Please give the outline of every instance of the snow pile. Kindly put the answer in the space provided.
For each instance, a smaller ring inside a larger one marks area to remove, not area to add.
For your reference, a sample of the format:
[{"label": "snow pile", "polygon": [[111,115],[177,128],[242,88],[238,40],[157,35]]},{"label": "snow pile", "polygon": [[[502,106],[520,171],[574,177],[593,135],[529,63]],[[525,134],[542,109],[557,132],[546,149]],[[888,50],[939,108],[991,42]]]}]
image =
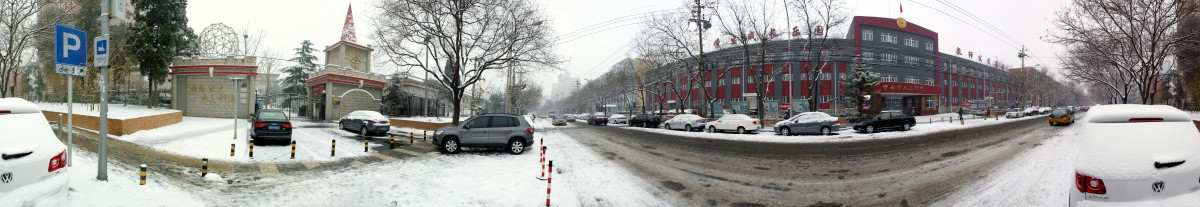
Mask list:
[{"label": "snow pile", "polygon": [[97,159],[94,153],[76,149],[73,167],[69,168],[70,182],[70,192],[68,198],[62,201],[48,201],[38,206],[209,206],[193,195],[175,185],[169,185],[167,180],[161,179],[153,174],[154,166],[149,166],[150,173],[148,177],[147,185],[138,185],[138,169],[127,169],[118,164],[110,163],[108,167],[108,182],[96,180]]},{"label": "snow pile", "polygon": [[[133,105],[111,104],[108,104],[108,118],[113,119],[127,119],[164,114],[177,112],[181,111],[171,109],[159,108],[147,108],[144,106]],[[99,117],[99,104],[94,104],[74,103],[73,112],[78,115],[82,115]],[[36,103],[41,110],[64,113],[68,113],[68,105],[65,103],[52,103],[41,102]]]}]

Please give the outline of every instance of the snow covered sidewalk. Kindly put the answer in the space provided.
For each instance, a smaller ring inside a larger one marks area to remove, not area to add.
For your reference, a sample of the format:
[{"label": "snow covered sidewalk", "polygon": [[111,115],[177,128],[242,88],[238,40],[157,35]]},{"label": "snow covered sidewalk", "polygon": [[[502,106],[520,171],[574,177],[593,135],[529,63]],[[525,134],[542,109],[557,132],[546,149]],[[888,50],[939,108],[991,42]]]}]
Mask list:
[{"label": "snow covered sidewalk", "polygon": [[955,120],[951,123],[948,118],[951,113],[915,117],[917,124],[908,131],[887,131],[870,134],[857,132],[852,129],[854,123],[843,123],[840,131],[828,136],[816,135],[800,135],[786,136],[775,134],[772,126],[767,126],[754,134],[715,133],[668,130],[661,128],[649,128],[631,127],[623,125],[609,125],[609,126],[669,135],[713,139],[779,143],[808,143],[841,142],[916,136],[946,131],[992,125],[1031,119],[1043,119],[1047,116],[1033,116],[1011,119],[1003,117],[987,119],[968,119],[960,122],[956,114],[952,114]]},{"label": "snow covered sidewalk", "polygon": [[[145,106],[131,105],[126,106],[121,104],[108,104],[108,118],[113,119],[127,119],[164,114],[177,112],[181,111],[171,109],[159,108],[146,108]],[[78,115],[94,116],[99,117],[99,106],[94,104],[74,103],[73,112]],[[57,103],[37,102],[36,105],[42,110],[66,113],[68,112],[68,104],[64,103]]]}]

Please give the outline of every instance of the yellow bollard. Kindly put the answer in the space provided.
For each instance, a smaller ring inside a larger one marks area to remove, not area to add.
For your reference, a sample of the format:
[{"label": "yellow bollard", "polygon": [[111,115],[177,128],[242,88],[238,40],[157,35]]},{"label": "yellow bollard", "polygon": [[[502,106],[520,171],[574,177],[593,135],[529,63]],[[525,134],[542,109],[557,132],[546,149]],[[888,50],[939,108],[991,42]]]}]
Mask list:
[{"label": "yellow bollard", "polygon": [[293,140],[291,143],[291,152],[290,159],[295,159],[296,145],[296,141]]},{"label": "yellow bollard", "polygon": [[249,149],[248,154],[250,159],[253,159],[254,145],[254,143],[252,139],[250,142],[249,140],[249,146],[248,144]]},{"label": "yellow bollard", "polygon": [[146,184],[147,174],[147,165],[145,164],[141,164],[140,167],[140,171],[139,173],[140,177],[139,181],[140,185],[144,185]]},{"label": "yellow bollard", "polygon": [[202,170],[202,177],[205,177],[208,172],[208,160],[207,158],[203,158],[202,161],[203,161]]},{"label": "yellow bollard", "polygon": [[390,135],[389,138],[389,149],[394,149],[395,144],[394,135]]},{"label": "yellow bollard", "polygon": [[230,156],[234,156],[235,152],[235,144],[231,143],[230,154]]},{"label": "yellow bollard", "polygon": [[414,142],[414,135],[411,131],[409,136],[410,140],[410,144],[413,144]]},{"label": "yellow bollard", "polygon": [[334,157],[335,155],[336,144],[336,140],[331,140],[331,157]]},{"label": "yellow bollard", "polygon": [[364,138],[363,143],[364,148],[364,152],[368,152],[369,149],[368,142],[369,144],[368,139]]}]

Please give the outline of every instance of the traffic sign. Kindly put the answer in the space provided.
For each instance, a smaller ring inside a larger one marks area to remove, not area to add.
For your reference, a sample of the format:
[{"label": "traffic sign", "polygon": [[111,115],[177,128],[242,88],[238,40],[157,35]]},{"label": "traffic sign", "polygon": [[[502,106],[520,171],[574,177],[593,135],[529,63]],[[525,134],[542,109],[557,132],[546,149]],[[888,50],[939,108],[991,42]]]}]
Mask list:
[{"label": "traffic sign", "polygon": [[93,63],[95,67],[105,67],[109,65],[109,60],[108,62],[109,55],[108,50],[109,52],[109,35],[101,35],[103,36],[96,37],[94,43],[94,59]]},{"label": "traffic sign", "polygon": [[60,24],[55,26],[55,72],[63,75],[80,76],[86,76],[86,49],[84,41],[86,40],[86,32]]}]

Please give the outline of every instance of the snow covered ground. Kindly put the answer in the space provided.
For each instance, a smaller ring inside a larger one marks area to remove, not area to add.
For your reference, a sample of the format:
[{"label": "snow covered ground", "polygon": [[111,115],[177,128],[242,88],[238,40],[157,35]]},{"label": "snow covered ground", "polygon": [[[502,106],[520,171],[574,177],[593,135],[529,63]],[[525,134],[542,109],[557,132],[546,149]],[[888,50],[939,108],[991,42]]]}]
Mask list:
[{"label": "snow covered ground", "polygon": [[1069,190],[1074,190],[1073,166],[1078,151],[1081,132],[1081,122],[1070,126],[1051,138],[1042,142],[1040,146],[1027,150],[1022,154],[997,167],[994,173],[967,186],[932,206],[1067,206]]},{"label": "snow covered ground", "polygon": [[[453,120],[449,117],[432,117],[418,116],[415,116],[411,117],[388,117],[391,119],[407,120],[412,121],[416,121],[434,123],[449,123]],[[460,117],[460,121],[467,119],[471,117]]]},{"label": "snow covered ground", "polygon": [[75,157],[73,167],[68,168],[70,190],[65,200],[51,199],[45,199],[36,206],[205,206],[202,201],[186,189],[164,182],[171,182],[156,178],[152,173],[148,178],[147,184],[143,186],[138,184],[138,169],[130,169],[110,163],[108,170],[108,182],[96,180],[97,159],[94,153],[76,148],[74,152]]},{"label": "snow covered ground", "polygon": [[[163,114],[168,113],[179,112],[178,110],[159,108],[146,108],[145,106],[131,105],[125,106],[121,104],[108,104],[108,117],[112,119],[126,119]],[[99,117],[99,105],[75,103],[73,109],[75,114]],[[57,103],[37,102],[36,105],[42,110],[66,113],[68,112],[68,105],[65,103]]]},{"label": "snow covered ground", "polygon": [[[969,128],[1004,123],[1013,121],[1033,119],[1043,119],[1047,116],[1032,116],[1010,119],[1005,117],[986,119],[972,119],[966,115],[967,120],[961,123],[957,118],[957,114],[950,113],[914,117],[918,123],[909,131],[888,131],[871,134],[855,132],[851,123],[843,123],[840,131],[833,135],[828,136],[814,135],[802,135],[784,136],[775,134],[771,125],[762,129],[756,134],[712,133],[679,131],[660,128],[649,128],[629,127],[625,125],[608,125],[616,127],[624,127],[628,129],[680,136],[714,139],[736,140],[760,142],[793,143],[838,142],[903,137],[922,135],[951,130]],[[954,117],[954,123],[949,122],[949,117]]]},{"label": "snow covered ground", "polygon": [[[313,160],[318,161],[330,161],[342,158],[368,155],[368,152],[362,152],[362,139],[354,133],[338,129],[336,123],[317,123],[293,118],[293,140],[297,142],[296,159],[290,159],[290,145],[273,145],[265,146],[260,143],[256,146],[253,160],[247,154],[249,122],[243,119],[237,120],[237,135],[234,139],[234,119],[195,117],[184,116],[182,122],[150,130],[139,131],[125,136],[109,136],[118,139],[143,145],[162,151],[185,156],[223,161],[246,162],[296,162]],[[335,157],[329,156],[332,140],[336,140],[339,147]],[[230,143],[235,145],[235,156],[230,156]],[[374,142],[369,145],[375,147],[380,145]],[[387,137],[375,137],[372,139],[387,139]]]}]

